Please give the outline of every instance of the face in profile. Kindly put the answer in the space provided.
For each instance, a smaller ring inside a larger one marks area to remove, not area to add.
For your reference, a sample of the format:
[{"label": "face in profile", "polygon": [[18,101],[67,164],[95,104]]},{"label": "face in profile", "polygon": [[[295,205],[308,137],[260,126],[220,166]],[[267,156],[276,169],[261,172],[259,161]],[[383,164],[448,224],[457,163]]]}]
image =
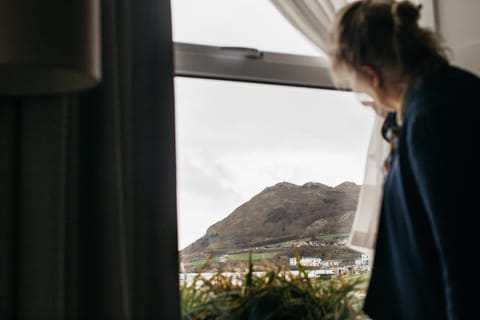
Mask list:
[{"label": "face in profile", "polygon": [[372,108],[377,115],[384,117],[390,112],[395,112],[396,110],[394,103],[389,103],[389,101],[394,99],[389,99],[386,95],[384,91],[377,88],[362,81],[362,86],[357,82],[355,93],[356,98],[363,106]]}]

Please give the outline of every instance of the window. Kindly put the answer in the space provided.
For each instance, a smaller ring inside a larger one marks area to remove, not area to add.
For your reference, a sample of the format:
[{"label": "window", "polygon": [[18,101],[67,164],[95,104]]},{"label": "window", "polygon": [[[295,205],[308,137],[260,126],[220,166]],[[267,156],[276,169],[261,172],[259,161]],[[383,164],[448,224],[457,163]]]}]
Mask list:
[{"label": "window", "polygon": [[[301,246],[301,241],[309,241],[314,238],[313,233],[305,233],[298,230],[273,230],[271,235],[261,233],[268,224],[267,219],[276,220],[270,227],[282,226],[288,221],[281,213],[290,214],[295,210],[301,210],[310,195],[302,195],[302,186],[307,183],[319,183],[334,187],[346,182],[361,184],[369,132],[373,120],[370,110],[360,107],[351,93],[338,91],[225,81],[180,78],[175,81],[176,92],[179,220],[180,240],[179,247],[183,249],[203,236],[209,227],[222,220],[267,187],[277,186],[280,193],[283,182],[295,184],[293,194],[286,197],[284,201],[292,201],[288,197],[305,196],[296,203],[291,202],[291,208],[284,208],[283,201],[274,204],[257,200],[254,206],[265,204],[265,209],[273,212],[261,212],[263,208],[255,208],[250,211],[235,211],[243,219],[257,219],[238,227],[238,222],[222,224],[216,235],[211,232],[185,254],[187,270],[192,271],[207,258],[211,251],[218,251],[217,260],[231,256],[245,259],[245,251],[251,245],[267,241],[272,245],[284,243],[279,250],[269,250],[266,245],[258,245],[257,251],[267,257],[282,256],[284,264],[286,257],[292,257],[292,245]],[[333,236],[340,236],[339,241],[344,241],[346,229],[336,225],[329,229],[321,224],[332,222],[320,218],[300,223],[319,230],[318,236],[324,237],[313,244],[303,246],[312,248],[334,242]],[[324,201],[336,201],[349,198],[335,193],[333,188],[311,193],[320,197],[325,196]],[[328,210],[337,210],[340,218],[349,212],[333,207],[346,204],[332,203]],[[253,238],[235,239],[237,233],[246,234]],[[314,256],[326,250],[310,250]],[[312,217],[303,217],[300,211],[297,218],[312,219]],[[354,197],[358,190],[352,185]],[[261,228],[255,229],[258,223],[262,224]],[[303,208],[307,211],[316,208]]]},{"label": "window", "polygon": [[352,220],[363,172],[369,134],[373,119],[372,111],[361,107],[350,92],[331,90],[333,85],[328,72],[328,64],[323,54],[311,46],[276,10],[268,1],[251,1],[234,2],[211,0],[198,2],[175,0],[173,4],[176,78],[175,83],[176,107],[179,227],[179,247],[185,272],[197,272],[210,256],[210,268],[235,268],[248,260],[248,252],[253,251],[254,264],[273,263],[294,268],[291,261],[297,249],[303,258],[302,262],[312,268],[336,273],[363,266],[367,258],[346,248],[346,239]]}]

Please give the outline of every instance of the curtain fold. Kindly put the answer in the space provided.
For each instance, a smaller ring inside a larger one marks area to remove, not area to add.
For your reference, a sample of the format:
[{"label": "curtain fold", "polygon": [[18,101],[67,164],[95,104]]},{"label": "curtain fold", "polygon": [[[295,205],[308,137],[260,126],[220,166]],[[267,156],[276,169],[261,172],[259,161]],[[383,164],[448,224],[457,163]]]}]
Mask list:
[{"label": "curtain fold", "polygon": [[369,262],[372,266],[378,226],[380,217],[381,203],[383,195],[384,169],[384,162],[390,150],[390,146],[383,139],[380,134],[384,119],[376,114],[368,147],[367,156],[365,163],[364,180],[360,192],[356,211],[351,231],[348,240],[348,244],[351,248],[369,255]]},{"label": "curtain fold", "polygon": [[102,43],[103,81],[98,87],[87,92],[67,95],[0,97],[0,319],[16,319],[179,319],[175,158],[173,86],[173,59],[169,2],[140,0],[102,0]]},{"label": "curtain fold", "polygon": [[[373,256],[379,218],[383,186],[383,162],[387,155],[389,149],[388,145],[381,136],[381,129],[384,119],[375,114],[373,126],[368,149],[364,177],[353,224],[349,237],[348,246],[356,250]],[[329,32],[336,12],[350,1],[344,0],[310,0],[294,1],[272,0],[270,1],[290,23],[323,52],[327,51]]]},{"label": "curtain fold", "polygon": [[328,33],[336,12],[338,10],[347,3],[347,0],[310,0],[294,1],[270,0],[273,4],[291,24],[295,27],[308,39],[321,50],[325,53],[328,43]]}]

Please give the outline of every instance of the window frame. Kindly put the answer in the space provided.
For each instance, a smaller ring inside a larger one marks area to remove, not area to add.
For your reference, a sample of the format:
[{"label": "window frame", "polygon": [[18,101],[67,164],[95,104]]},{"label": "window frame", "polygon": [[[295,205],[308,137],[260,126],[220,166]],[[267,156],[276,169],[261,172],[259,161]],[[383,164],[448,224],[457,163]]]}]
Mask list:
[{"label": "window frame", "polygon": [[322,57],[262,51],[253,48],[239,47],[223,47],[174,42],[174,72],[175,76],[259,83],[336,90],[330,74],[328,60]]},{"label": "window frame", "polygon": [[[181,42],[173,42],[174,66],[174,76],[236,81],[293,86],[324,89],[339,90],[335,86],[330,73],[328,59],[324,57],[303,55],[275,52],[261,51],[254,48],[240,47],[224,47]],[[420,24],[433,30],[438,30],[438,3],[434,0],[412,0],[422,6],[422,13]]]}]

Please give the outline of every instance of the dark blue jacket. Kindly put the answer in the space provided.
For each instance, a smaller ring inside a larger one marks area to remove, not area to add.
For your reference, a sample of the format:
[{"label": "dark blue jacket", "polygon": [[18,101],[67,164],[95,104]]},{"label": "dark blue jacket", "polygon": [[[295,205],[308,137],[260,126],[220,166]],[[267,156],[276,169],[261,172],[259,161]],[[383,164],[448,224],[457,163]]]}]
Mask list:
[{"label": "dark blue jacket", "polygon": [[385,180],[384,195],[372,275],[364,307],[367,314],[374,320],[415,319],[480,319],[480,266],[476,264],[480,251],[480,225],[475,224],[480,214],[480,183],[479,176],[480,160],[474,156],[480,151],[480,128],[478,115],[480,111],[480,78],[454,66],[444,65],[430,75],[421,83],[409,88],[404,103],[404,118],[398,134],[398,146],[392,157],[391,168]]}]

